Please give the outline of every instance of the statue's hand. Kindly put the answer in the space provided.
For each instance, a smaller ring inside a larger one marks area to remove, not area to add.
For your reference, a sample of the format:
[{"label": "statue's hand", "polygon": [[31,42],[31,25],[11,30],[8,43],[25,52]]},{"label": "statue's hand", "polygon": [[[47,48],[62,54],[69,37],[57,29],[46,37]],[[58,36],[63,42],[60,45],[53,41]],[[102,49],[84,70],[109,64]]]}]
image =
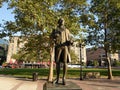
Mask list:
[{"label": "statue's hand", "polygon": [[69,41],[66,41],[67,46],[73,45],[73,42]]}]

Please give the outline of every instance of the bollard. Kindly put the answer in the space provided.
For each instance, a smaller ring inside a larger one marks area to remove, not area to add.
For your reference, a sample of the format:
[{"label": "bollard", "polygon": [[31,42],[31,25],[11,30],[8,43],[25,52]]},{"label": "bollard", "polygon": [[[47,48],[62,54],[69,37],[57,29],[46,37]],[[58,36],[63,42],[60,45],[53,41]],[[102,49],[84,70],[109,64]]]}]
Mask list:
[{"label": "bollard", "polygon": [[35,72],[33,74],[33,81],[37,81],[38,79],[38,74],[39,73]]}]

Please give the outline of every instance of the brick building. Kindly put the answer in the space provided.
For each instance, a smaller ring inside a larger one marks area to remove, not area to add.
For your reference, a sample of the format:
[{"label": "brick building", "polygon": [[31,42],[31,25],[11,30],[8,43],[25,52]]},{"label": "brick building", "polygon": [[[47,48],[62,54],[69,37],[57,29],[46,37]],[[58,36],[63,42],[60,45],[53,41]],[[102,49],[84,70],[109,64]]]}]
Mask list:
[{"label": "brick building", "polygon": [[[106,64],[105,50],[102,48],[98,48],[94,50],[95,49],[88,48],[87,51],[86,55],[87,53],[87,62],[92,61],[97,61],[99,64],[99,66],[105,66]],[[116,60],[120,60],[120,58],[119,53],[115,53],[113,54],[109,54],[109,55],[111,59],[111,63],[113,63],[115,59]]]}]

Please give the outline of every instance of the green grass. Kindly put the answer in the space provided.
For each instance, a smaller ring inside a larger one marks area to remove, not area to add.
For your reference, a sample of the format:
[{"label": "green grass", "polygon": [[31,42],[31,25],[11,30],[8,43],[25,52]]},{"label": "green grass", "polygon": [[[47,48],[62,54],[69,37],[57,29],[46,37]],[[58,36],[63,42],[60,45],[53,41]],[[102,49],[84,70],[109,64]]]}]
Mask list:
[{"label": "green grass", "polygon": [[[83,73],[88,72],[100,72],[101,76],[107,76],[108,71],[106,70],[108,69],[83,69],[83,71],[82,69]],[[70,74],[72,76],[76,76],[80,75],[80,70],[78,69],[71,69],[69,70],[68,71],[68,76]],[[113,69],[112,72],[113,76],[120,76],[120,70],[117,70]]]},{"label": "green grass", "polygon": [[[15,69],[3,68],[5,69],[0,69],[0,74],[5,75],[10,75],[22,77],[32,77],[32,75],[34,72],[38,72],[39,73],[39,77],[47,77],[49,73],[49,69],[42,68],[36,69]],[[83,69],[83,73],[86,72],[100,72],[101,76],[107,76],[107,69]],[[78,69],[68,69],[67,76],[70,77],[79,77],[80,73],[80,70]],[[113,72],[113,76],[120,76],[120,70],[117,70],[113,69],[112,72]],[[55,74],[55,69],[54,71],[54,76]],[[62,69],[61,71],[61,76],[62,74]]]},{"label": "green grass", "polygon": [[39,76],[47,76],[49,71],[48,69],[42,69],[44,68],[38,69],[14,69],[6,68],[4,69],[0,69],[0,74],[6,75],[10,75],[22,77],[32,77],[32,75],[34,72],[38,72],[39,74]]}]

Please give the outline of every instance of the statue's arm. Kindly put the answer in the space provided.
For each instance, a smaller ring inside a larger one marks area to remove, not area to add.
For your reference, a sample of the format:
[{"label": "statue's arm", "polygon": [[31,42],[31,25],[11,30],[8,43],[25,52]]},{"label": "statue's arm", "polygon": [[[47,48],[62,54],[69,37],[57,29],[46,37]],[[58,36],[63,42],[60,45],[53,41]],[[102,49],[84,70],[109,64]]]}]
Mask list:
[{"label": "statue's arm", "polygon": [[73,43],[73,36],[71,32],[67,29],[68,36],[68,40],[69,40],[71,46]]}]

